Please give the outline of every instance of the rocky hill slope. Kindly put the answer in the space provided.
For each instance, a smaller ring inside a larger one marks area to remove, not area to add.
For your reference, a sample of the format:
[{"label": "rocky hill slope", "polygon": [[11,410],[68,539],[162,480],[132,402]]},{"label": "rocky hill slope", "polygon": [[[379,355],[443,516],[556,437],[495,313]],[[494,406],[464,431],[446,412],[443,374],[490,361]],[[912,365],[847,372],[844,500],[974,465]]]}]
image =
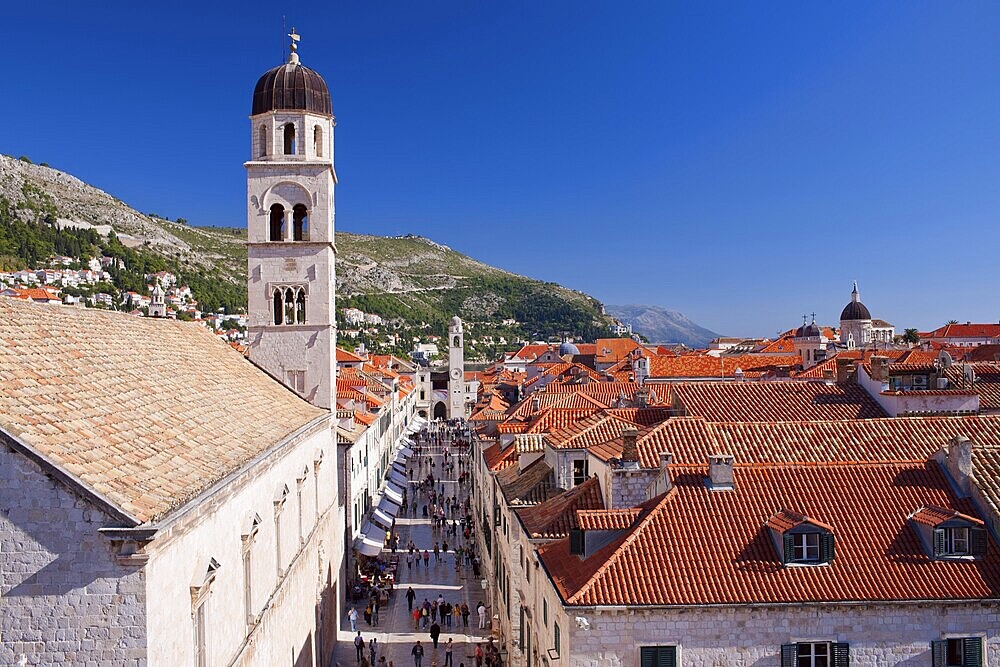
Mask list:
[{"label": "rocky hill slope", "polygon": [[[600,302],[580,292],[519,276],[488,265],[420,236],[382,237],[338,232],[337,290],[339,307],[355,306],[364,310],[411,323],[424,322],[439,328],[454,314],[488,326],[515,319],[517,325],[506,325],[506,337],[542,338],[564,334],[591,339],[605,333],[609,319],[601,313]],[[245,307],[246,262],[245,233],[244,229],[195,227],[138,212],[116,198],[68,174],[30,161],[0,155],[0,208],[9,219],[66,229],[93,229],[105,238],[112,229],[123,244],[141,256],[151,255],[160,259],[144,264],[157,265],[163,262],[191,283],[196,297],[204,302],[195,285],[223,284],[229,297],[221,300],[230,307]],[[25,260],[13,257],[7,263]]]},{"label": "rocky hill slope", "polygon": [[694,348],[703,348],[713,339],[720,335],[698,325],[679,312],[657,306],[635,305],[607,305],[606,309],[608,314],[627,324],[631,324],[634,332],[641,334],[654,343],[681,343]]}]

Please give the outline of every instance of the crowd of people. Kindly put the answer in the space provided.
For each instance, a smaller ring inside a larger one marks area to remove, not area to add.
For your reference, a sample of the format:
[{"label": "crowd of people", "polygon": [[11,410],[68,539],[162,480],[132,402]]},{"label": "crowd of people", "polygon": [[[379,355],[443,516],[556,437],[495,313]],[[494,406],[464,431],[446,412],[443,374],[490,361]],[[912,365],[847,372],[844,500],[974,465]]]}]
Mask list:
[{"label": "crowd of people", "polygon": [[[416,530],[407,536],[405,547],[400,549],[401,537],[394,526],[388,541],[389,549],[394,555],[406,549],[400,559],[406,562],[405,575],[401,563],[396,576],[397,590],[402,590],[402,579],[416,576],[422,566],[429,574],[432,568],[452,566],[457,573],[467,568],[478,581],[482,566],[475,545],[475,524],[472,513],[472,483],[464,425],[457,423],[435,424],[414,436],[413,454],[407,471],[410,483],[403,498],[402,515],[408,514],[414,519],[428,519],[431,529],[431,537],[426,544],[416,544]],[[413,621],[413,631],[427,631],[434,657],[433,664],[442,667],[455,667],[453,661],[454,640],[450,637],[441,644],[442,632],[468,632],[471,616],[479,629],[489,631],[488,608],[481,600],[472,609],[466,601],[447,600],[442,592],[419,601],[413,586],[407,586],[405,596],[408,613]],[[369,667],[394,667],[385,655],[379,656],[380,647],[374,637],[367,644],[358,627],[358,610],[351,606],[348,616],[355,639],[358,663],[368,662]],[[501,667],[500,656],[490,637],[488,642],[478,644],[469,656],[474,659],[476,667]],[[378,600],[370,600],[363,612],[364,622],[371,627],[379,626],[381,608]],[[425,645],[419,640],[410,648],[415,667],[422,667]],[[443,651],[443,663],[438,658],[439,644]],[[459,662],[457,667],[465,667],[465,662]]]}]

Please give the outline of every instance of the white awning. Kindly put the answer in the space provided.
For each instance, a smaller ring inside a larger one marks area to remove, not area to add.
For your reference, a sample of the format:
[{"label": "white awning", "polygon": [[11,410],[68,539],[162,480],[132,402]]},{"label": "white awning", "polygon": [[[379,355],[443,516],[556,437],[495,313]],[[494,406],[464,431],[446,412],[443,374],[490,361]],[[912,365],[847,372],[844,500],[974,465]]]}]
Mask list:
[{"label": "white awning", "polygon": [[398,471],[405,476],[406,474],[406,468],[405,463],[398,459],[393,462],[392,469]]},{"label": "white awning", "polygon": [[403,456],[407,458],[413,456],[414,452],[413,450],[407,447],[402,447],[398,453]]},{"label": "white awning", "polygon": [[398,505],[402,505],[402,491],[395,489],[392,484],[388,484],[384,492],[384,496],[389,500]]},{"label": "white awning", "polygon": [[384,529],[391,529],[394,519],[377,507],[373,510],[372,519]]},{"label": "white awning", "polygon": [[391,517],[395,518],[398,514],[400,508],[399,504],[393,502],[388,498],[382,496],[377,506],[380,511]]},{"label": "white awning", "polygon": [[407,487],[407,479],[404,475],[400,473],[394,468],[390,470],[389,479],[391,481],[403,488]]},{"label": "white awning", "polygon": [[394,464],[397,464],[404,467],[405,469],[406,459],[406,458],[401,455],[397,455],[396,459],[394,460]]},{"label": "white awning", "polygon": [[364,535],[354,540],[354,547],[358,552],[370,557],[378,556],[382,550],[382,545],[368,540]]}]

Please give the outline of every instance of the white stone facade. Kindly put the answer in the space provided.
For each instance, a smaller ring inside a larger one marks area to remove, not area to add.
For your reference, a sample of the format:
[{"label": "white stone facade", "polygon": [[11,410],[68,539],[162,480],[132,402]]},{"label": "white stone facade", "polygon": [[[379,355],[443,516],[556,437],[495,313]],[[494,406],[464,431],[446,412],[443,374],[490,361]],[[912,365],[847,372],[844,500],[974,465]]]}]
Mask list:
[{"label": "white stone facade", "polygon": [[848,642],[852,667],[890,667],[896,665],[931,665],[931,641],[959,637],[979,637],[984,639],[984,665],[1000,665],[1000,604],[954,603],[757,606],[635,610],[553,609],[550,602],[548,627],[541,625],[537,605],[534,609],[535,632],[544,644],[541,651],[553,646],[554,624],[560,625],[561,657],[549,665],[565,664],[574,667],[639,666],[640,646],[678,646],[679,667],[751,667],[780,664],[780,646],[801,641]]}]

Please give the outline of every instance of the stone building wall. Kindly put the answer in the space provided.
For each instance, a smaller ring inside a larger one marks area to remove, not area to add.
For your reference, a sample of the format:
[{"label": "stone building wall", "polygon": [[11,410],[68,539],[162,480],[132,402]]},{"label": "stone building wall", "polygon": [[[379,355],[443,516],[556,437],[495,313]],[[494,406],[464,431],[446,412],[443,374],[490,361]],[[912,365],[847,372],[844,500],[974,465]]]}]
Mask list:
[{"label": "stone building wall", "polygon": [[23,653],[29,665],[112,664],[127,667],[146,667],[146,600],[144,572],[137,566],[116,564],[108,540],[99,535],[98,528],[113,524],[111,518],[62,484],[47,476],[36,463],[0,444],[0,638],[0,665],[14,665]]},{"label": "stone building wall", "polygon": [[[780,645],[802,641],[833,641],[850,643],[851,667],[879,667],[931,665],[931,641],[951,637],[984,637],[984,665],[1000,665],[1000,604],[969,603],[958,604],[808,605],[757,607],[710,608],[683,610],[640,610],[600,613],[559,608],[563,663],[575,667],[621,666],[640,667],[639,652],[641,646],[678,645],[680,667],[774,667],[780,664]],[[586,619],[587,629],[580,629],[577,618]]]}]

